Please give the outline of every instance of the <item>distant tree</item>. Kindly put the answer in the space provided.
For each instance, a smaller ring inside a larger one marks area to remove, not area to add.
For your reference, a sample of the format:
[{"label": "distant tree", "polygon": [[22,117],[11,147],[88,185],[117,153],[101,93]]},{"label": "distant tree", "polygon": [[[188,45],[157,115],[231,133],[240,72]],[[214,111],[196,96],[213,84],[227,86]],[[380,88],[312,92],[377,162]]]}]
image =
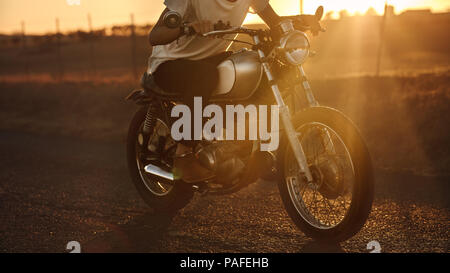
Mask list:
[{"label": "distant tree", "polygon": [[339,18],[342,19],[346,18],[350,16],[348,11],[344,9],[344,10],[339,11]]},{"label": "distant tree", "polygon": [[98,37],[102,37],[106,36],[106,32],[107,32],[106,28],[101,28],[103,29],[99,29],[95,31],[94,32],[95,36]]},{"label": "distant tree", "polygon": [[45,37],[41,36],[33,36],[33,44],[35,44],[39,45],[43,42],[41,41],[44,41]]},{"label": "distant tree", "polygon": [[47,34],[43,37],[45,37],[45,43],[49,45],[53,43],[54,40],[53,35],[49,34]]},{"label": "distant tree", "polygon": [[136,26],[135,30],[138,36],[139,35],[147,35],[150,31],[153,26],[150,24],[145,24],[147,25],[142,25]]},{"label": "distant tree", "polygon": [[334,11],[330,11],[328,12],[327,12],[325,16],[325,20],[332,20],[333,19]]},{"label": "distant tree", "polygon": [[389,17],[395,16],[395,10],[394,6],[390,5],[387,6],[386,15]]},{"label": "distant tree", "polygon": [[113,36],[124,36],[128,35],[130,27],[129,25],[123,26],[116,25],[112,27],[111,30]]},{"label": "distant tree", "polygon": [[377,14],[376,10],[372,7],[371,7],[366,11],[365,16],[376,16]]},{"label": "distant tree", "polygon": [[73,31],[69,32],[66,34],[69,39],[74,40],[78,39],[78,33],[76,31]]}]

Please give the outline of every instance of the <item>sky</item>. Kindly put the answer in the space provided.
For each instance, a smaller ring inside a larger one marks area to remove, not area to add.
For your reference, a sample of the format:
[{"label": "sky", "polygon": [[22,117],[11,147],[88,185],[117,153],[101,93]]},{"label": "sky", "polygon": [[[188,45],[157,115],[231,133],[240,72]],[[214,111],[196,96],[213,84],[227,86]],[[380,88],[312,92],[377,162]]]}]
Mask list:
[{"label": "sky", "polygon": [[[130,22],[130,13],[134,14],[136,23],[142,24],[155,22],[163,9],[163,0],[0,0],[0,33],[12,33],[21,31],[21,22],[24,21],[26,33],[38,33],[55,32],[55,20],[59,18],[61,30],[88,29],[88,24],[87,14],[91,14],[94,29],[115,24],[124,24]],[[379,13],[383,12],[385,0],[304,0],[304,13],[313,13],[319,4],[325,6],[325,12],[346,9],[352,14],[356,12],[363,13],[371,6]],[[450,0],[388,0],[389,4],[394,5],[397,13],[407,9],[431,8],[435,12],[445,12],[450,10]],[[299,0],[271,0],[271,4],[280,15],[290,15],[299,13]],[[256,15],[250,15],[246,22],[252,23],[258,20]]]}]

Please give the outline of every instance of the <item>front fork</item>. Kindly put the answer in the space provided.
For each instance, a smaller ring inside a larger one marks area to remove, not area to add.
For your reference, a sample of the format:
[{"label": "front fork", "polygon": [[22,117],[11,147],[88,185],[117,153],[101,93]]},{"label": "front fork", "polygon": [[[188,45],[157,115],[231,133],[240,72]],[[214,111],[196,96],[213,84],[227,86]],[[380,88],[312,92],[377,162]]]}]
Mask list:
[{"label": "front fork", "polygon": [[[309,167],[307,161],[303,148],[298,138],[297,133],[293,125],[291,120],[291,116],[288,108],[283,99],[277,83],[276,83],[271,70],[268,63],[264,52],[260,49],[258,49],[258,53],[264,70],[280,111],[281,119],[287,135],[289,142],[301,171],[304,175],[309,183],[313,182],[313,178]],[[260,45],[260,40],[258,36],[254,36],[254,41],[256,45]]]},{"label": "front fork", "polygon": [[[292,121],[288,106],[285,104],[278,86],[274,78],[268,63],[264,52],[260,49],[257,50],[264,70],[280,111],[281,119],[287,135],[289,143],[294,154],[301,171],[304,175],[308,183],[312,183],[313,179],[303,148],[299,140],[298,135],[292,123]],[[310,107],[316,107],[320,105],[315,98],[302,66],[300,65],[298,68],[301,79],[303,89],[306,95]],[[324,135],[326,142],[324,140],[324,147],[329,151],[334,152],[335,149],[328,130],[325,130]],[[254,41],[256,45],[260,44],[259,36],[254,36]]]},{"label": "front fork", "polygon": [[[301,83],[310,107],[318,107],[319,105],[318,101],[316,100],[314,96],[310,85],[307,79],[306,74],[302,66],[298,66],[299,73],[301,81]],[[328,130],[327,129],[323,129],[321,133],[323,145],[325,149],[329,152],[334,154],[335,152],[335,148],[333,144],[331,136]]]}]

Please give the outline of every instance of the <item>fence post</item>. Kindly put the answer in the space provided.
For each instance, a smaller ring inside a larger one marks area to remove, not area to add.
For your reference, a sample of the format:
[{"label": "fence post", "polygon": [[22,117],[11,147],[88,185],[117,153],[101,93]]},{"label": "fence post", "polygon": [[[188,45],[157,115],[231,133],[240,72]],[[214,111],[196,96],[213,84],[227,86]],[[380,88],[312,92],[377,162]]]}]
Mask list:
[{"label": "fence post", "polygon": [[302,0],[300,0],[300,14],[303,14],[304,10],[304,1]]},{"label": "fence post", "polygon": [[56,47],[57,53],[57,70],[58,68],[57,75],[57,79],[60,80],[63,78],[64,73],[64,69],[62,60],[61,55],[61,43],[60,39],[61,37],[60,29],[59,20],[60,19],[56,18],[56,39],[57,45],[56,43],[57,49]]},{"label": "fence post", "polygon": [[382,53],[385,37],[385,30],[387,14],[388,7],[387,0],[385,3],[384,13],[381,24],[380,31],[380,38],[378,50],[377,59],[376,76],[378,76],[380,75],[381,65]]},{"label": "fence post", "polygon": [[22,32],[22,50],[25,61],[25,68],[26,80],[29,80],[30,76],[29,63],[28,57],[27,46],[25,27],[25,22],[23,21],[21,22]]},{"label": "fence post", "polygon": [[131,62],[133,71],[133,75],[136,80],[138,79],[138,72],[136,60],[136,35],[135,31],[134,14],[132,14],[130,15],[131,19],[131,26],[130,24],[131,32]]},{"label": "fence post", "polygon": [[87,17],[88,19],[89,33],[90,33],[89,37],[90,51],[90,60],[92,76],[95,77],[97,74],[96,62],[95,53],[95,39],[93,30],[92,23],[91,15],[89,13]]}]

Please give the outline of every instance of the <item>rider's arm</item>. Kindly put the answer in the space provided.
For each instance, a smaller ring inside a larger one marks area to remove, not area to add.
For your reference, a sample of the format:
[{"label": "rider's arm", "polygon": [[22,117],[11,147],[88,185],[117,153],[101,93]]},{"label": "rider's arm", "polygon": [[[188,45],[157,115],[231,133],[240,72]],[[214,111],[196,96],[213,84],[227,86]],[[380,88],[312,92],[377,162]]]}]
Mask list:
[{"label": "rider's arm", "polygon": [[177,39],[182,33],[180,28],[170,28],[166,27],[163,20],[164,16],[164,15],[170,10],[166,8],[163,12],[158,21],[151,31],[149,35],[149,41],[152,46],[169,44],[170,43]]},{"label": "rider's arm", "polygon": [[288,19],[292,19],[294,22],[294,27],[297,29],[303,29],[308,26],[315,36],[321,29],[319,21],[315,15],[307,15],[303,14],[298,16],[278,16],[269,3],[266,8],[257,13],[272,30],[283,20]]},{"label": "rider's arm", "polygon": [[276,14],[276,13],[270,4],[268,4],[264,9],[258,12],[258,14],[263,20],[270,28],[274,28],[276,26],[280,23],[281,17]]},{"label": "rider's arm", "polygon": [[[177,39],[184,34],[181,30],[181,28],[177,28],[173,29],[167,27],[164,23],[164,15],[170,10],[166,8],[160,17],[157,23],[153,28],[149,35],[149,41],[152,46],[169,44],[170,43]],[[187,24],[194,29],[196,33],[201,34],[209,32],[214,30],[213,24],[209,21],[199,21]]]}]

